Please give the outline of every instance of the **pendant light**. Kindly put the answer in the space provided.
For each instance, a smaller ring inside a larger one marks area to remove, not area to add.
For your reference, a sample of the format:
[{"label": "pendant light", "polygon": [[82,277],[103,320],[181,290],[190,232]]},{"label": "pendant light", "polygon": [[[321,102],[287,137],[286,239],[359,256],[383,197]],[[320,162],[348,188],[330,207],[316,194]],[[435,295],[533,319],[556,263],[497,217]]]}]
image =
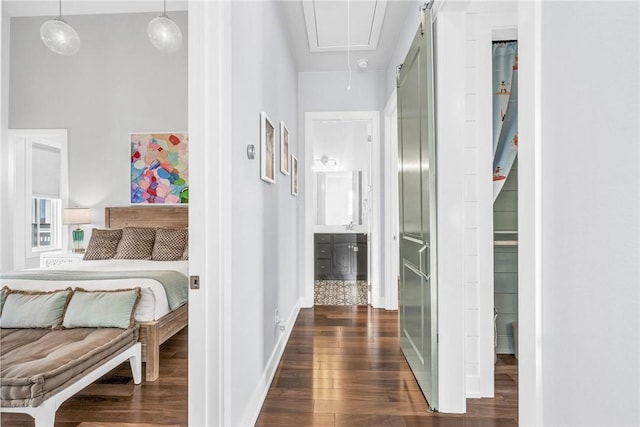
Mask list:
[{"label": "pendant light", "polygon": [[52,51],[58,54],[65,55],[72,55],[78,52],[80,48],[80,39],[78,33],[67,23],[62,19],[62,9],[61,4],[62,0],[59,0],[59,17],[47,21],[41,26],[40,33],[43,43]]},{"label": "pendant light", "polygon": [[162,52],[169,53],[175,52],[180,49],[182,41],[182,32],[177,24],[166,15],[166,0],[164,0],[164,11],[162,15],[151,20],[148,25],[148,37],[155,48]]}]

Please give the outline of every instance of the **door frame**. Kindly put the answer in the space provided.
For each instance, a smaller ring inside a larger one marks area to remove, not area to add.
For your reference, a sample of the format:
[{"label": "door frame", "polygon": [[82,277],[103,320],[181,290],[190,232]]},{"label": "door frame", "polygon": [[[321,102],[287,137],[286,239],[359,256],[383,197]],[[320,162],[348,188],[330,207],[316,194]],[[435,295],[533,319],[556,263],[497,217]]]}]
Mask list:
[{"label": "door frame", "polygon": [[380,111],[335,111],[331,112],[305,112],[304,169],[304,184],[305,188],[304,207],[304,294],[302,301],[302,307],[314,307],[314,239],[313,184],[313,122],[324,120],[371,120],[371,168],[370,172],[371,198],[371,212],[369,224],[368,255],[368,279],[371,290],[369,303],[375,308],[383,307],[383,302],[381,298],[381,287],[380,280],[382,263],[376,262],[374,267],[372,260],[381,260],[381,220],[380,216],[381,202],[380,133]]},{"label": "door frame", "polygon": [[397,89],[394,88],[386,104],[384,111],[384,166],[385,170],[384,179],[385,199],[384,197],[385,241],[385,287],[384,308],[388,310],[398,310],[399,253],[398,228],[398,166],[397,97]]},{"label": "door frame", "polygon": [[190,276],[199,276],[200,288],[189,290],[188,391],[188,425],[224,426],[230,424],[230,405],[233,389],[228,376],[230,361],[230,319],[232,279],[231,248],[232,204],[231,172],[232,144],[222,142],[232,141],[231,118],[231,43],[231,2],[210,2],[198,0],[188,0],[188,93],[190,160],[189,241],[190,248],[189,271]]}]

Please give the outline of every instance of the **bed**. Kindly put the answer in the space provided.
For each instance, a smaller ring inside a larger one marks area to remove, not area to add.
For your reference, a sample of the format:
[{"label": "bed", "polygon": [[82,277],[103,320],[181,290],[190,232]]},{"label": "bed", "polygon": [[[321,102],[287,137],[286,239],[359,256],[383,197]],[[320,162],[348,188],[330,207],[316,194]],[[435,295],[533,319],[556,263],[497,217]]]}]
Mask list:
[{"label": "bed", "polygon": [[[60,265],[47,269],[36,269],[0,276],[1,284],[14,289],[50,290],[70,287],[81,287],[85,289],[104,289],[107,281],[113,288],[142,287],[142,296],[135,313],[135,319],[139,327],[139,340],[142,345],[142,360],[145,365],[145,381],[155,381],[159,376],[159,346],[185,327],[188,321],[188,260],[173,261],[123,260],[109,259],[81,261]],[[119,229],[127,227],[187,228],[188,224],[188,208],[184,207],[150,206],[133,206],[129,207],[105,207],[105,229]],[[179,289],[178,296],[170,297],[167,286],[163,281],[168,282]]]}]

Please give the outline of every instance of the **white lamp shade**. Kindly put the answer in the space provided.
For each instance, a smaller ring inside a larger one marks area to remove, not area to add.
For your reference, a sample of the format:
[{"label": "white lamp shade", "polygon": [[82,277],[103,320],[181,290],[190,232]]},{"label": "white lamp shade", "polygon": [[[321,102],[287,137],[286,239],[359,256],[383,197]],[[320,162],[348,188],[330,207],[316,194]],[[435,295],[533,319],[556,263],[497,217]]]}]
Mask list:
[{"label": "white lamp shade", "polygon": [[159,16],[150,21],[148,25],[148,36],[154,47],[163,52],[170,53],[178,51],[180,49],[182,41],[182,33],[178,25],[171,19],[165,16]]},{"label": "white lamp shade", "polygon": [[63,211],[63,223],[66,225],[74,224],[72,225],[81,224],[91,224],[91,218],[90,209],[86,208],[65,208]]},{"label": "white lamp shade", "polygon": [[45,22],[41,27],[40,32],[41,38],[45,45],[52,51],[58,54],[65,55],[72,55],[78,52],[80,48],[80,39],[78,33],[68,24],[60,18],[56,18]]}]

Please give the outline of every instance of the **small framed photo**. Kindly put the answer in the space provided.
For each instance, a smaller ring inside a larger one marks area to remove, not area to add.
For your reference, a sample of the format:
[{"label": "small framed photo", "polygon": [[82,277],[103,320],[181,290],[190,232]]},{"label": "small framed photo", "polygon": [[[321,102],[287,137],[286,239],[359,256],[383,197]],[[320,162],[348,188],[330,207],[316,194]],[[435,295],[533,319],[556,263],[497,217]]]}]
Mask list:
[{"label": "small framed photo", "polygon": [[281,121],[280,124],[280,169],[283,174],[288,175],[290,174],[289,153],[289,132],[287,127],[284,122]]},{"label": "small framed photo", "polygon": [[293,155],[291,155],[291,177],[292,175],[291,184],[291,194],[295,196],[299,195],[298,194],[298,188],[299,184],[298,177],[298,162],[297,158]]},{"label": "small framed photo", "polygon": [[276,158],[275,139],[275,128],[265,112],[261,112],[260,130],[261,140],[261,179],[270,183],[275,183]]}]

